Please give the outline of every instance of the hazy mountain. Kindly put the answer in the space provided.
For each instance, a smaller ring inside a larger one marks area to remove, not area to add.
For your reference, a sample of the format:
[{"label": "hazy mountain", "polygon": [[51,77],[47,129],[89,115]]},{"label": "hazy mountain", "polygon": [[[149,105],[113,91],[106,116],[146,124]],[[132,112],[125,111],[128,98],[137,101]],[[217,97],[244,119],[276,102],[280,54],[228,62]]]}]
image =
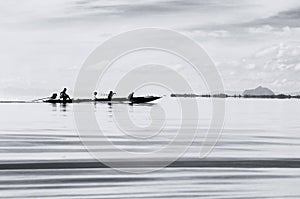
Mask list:
[{"label": "hazy mountain", "polygon": [[245,95],[256,96],[264,96],[275,95],[275,93],[271,90],[270,89],[265,87],[260,86],[254,89],[245,90],[243,93],[244,97]]}]

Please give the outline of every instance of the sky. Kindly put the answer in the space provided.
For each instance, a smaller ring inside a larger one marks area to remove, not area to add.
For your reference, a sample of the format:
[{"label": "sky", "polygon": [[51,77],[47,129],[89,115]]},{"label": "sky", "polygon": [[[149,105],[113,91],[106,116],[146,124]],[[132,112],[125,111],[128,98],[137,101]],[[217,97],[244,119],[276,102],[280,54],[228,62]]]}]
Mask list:
[{"label": "sky", "polygon": [[69,87],[71,93],[79,70],[85,60],[93,50],[103,42],[118,34],[138,28],[153,27],[172,29],[194,39],[198,44],[202,46],[215,63],[222,77],[226,91],[241,91],[261,85],[268,87],[277,92],[300,92],[300,1],[296,0],[201,0],[147,0],[143,1],[133,0],[55,0],[48,1],[32,0],[21,1],[17,0],[0,0],[0,98],[20,98],[24,96],[46,96],[65,87]]}]

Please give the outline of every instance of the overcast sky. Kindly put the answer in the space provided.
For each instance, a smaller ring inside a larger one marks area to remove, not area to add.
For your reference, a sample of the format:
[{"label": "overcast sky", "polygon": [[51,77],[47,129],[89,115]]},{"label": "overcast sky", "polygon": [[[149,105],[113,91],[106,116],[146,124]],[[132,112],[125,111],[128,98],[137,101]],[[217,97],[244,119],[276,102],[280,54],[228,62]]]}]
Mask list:
[{"label": "overcast sky", "polygon": [[72,88],[79,68],[90,53],[102,42],[119,33],[137,28],[148,27],[158,27],[176,30],[196,40],[207,52],[215,62],[223,77],[226,90],[242,91],[242,90],[260,85],[266,86],[278,92],[285,91],[295,92],[300,90],[300,43],[300,0],[294,0],[163,0],[121,0],[51,0],[47,1],[35,0],[0,0],[0,98],[17,97],[25,95],[44,96],[65,86]]}]

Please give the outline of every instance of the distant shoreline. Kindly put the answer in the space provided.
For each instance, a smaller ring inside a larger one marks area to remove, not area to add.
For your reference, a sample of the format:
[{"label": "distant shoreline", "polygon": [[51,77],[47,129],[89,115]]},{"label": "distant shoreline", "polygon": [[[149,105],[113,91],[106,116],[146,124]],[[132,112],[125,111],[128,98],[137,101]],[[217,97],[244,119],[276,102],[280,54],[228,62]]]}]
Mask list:
[{"label": "distant shoreline", "polygon": [[201,94],[203,95],[195,94],[171,94],[170,97],[175,97],[192,98],[229,98],[252,98],[269,99],[300,99],[300,95],[284,95],[286,94],[270,95],[233,95],[224,94],[220,93],[222,94],[212,94],[214,95],[208,94]]},{"label": "distant shoreline", "polygon": [[19,101],[15,100],[9,101],[11,100],[5,100],[1,101],[0,99],[0,103],[33,103],[29,101]]}]

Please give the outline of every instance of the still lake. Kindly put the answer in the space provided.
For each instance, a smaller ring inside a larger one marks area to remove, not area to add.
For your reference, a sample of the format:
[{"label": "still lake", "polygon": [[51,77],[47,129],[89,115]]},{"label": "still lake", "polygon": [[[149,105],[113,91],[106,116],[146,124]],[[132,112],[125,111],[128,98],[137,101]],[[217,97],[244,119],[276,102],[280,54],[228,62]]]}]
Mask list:
[{"label": "still lake", "polygon": [[[91,106],[87,104],[68,104],[67,106],[38,103],[0,103],[0,198],[113,198],[242,198],[300,198],[300,150],[300,100],[252,99],[226,99],[226,117],[223,131],[217,143],[211,153],[204,159],[209,161],[206,166],[201,164],[202,159],[197,159],[201,143],[196,140],[182,158],[182,166],[167,167],[153,172],[138,174],[122,172],[94,164],[79,166],[87,162],[96,162],[88,153],[79,138],[74,121],[74,106]],[[155,115],[151,118],[151,110],[159,106],[163,108],[174,104],[175,98],[165,98],[154,103],[147,105],[112,104],[102,103],[95,104],[93,109],[99,124],[104,130],[111,141],[121,149],[133,152],[148,152],[163,146],[176,132],[180,125],[180,116],[176,114],[171,114],[164,123],[165,135],[159,135],[153,142],[131,141],[122,132],[114,127],[114,113],[124,112],[124,107],[136,125],[147,126],[154,120],[166,119]],[[210,121],[209,99],[199,99],[199,128],[207,129]],[[192,166],[194,161],[202,166]],[[184,118],[191,121],[196,118]]]}]

